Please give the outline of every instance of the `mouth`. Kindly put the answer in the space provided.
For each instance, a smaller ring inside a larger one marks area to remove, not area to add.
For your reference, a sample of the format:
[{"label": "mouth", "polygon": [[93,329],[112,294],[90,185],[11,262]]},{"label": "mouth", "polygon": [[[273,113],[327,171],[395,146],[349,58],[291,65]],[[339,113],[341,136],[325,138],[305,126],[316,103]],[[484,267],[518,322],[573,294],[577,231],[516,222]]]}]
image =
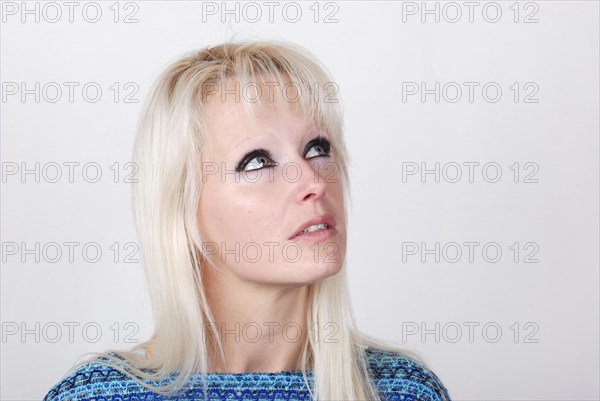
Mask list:
[{"label": "mouth", "polygon": [[335,226],[336,224],[334,218],[328,215],[324,215],[310,220],[301,225],[289,239],[289,240],[300,241],[317,241],[330,238],[336,234]]}]

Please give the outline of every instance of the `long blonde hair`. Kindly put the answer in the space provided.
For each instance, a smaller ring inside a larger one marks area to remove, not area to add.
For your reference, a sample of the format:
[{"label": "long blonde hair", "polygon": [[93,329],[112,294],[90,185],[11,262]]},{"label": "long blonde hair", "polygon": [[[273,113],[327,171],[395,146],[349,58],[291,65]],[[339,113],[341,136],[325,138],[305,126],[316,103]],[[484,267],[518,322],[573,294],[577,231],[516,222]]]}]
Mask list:
[{"label": "long blonde hair", "polygon": [[[151,299],[155,323],[153,337],[130,351],[114,351],[98,354],[95,361],[106,364],[128,375],[144,386],[160,394],[171,395],[181,389],[193,373],[207,373],[209,352],[223,353],[221,341],[216,341],[217,349],[202,341],[205,324],[214,320],[205,295],[199,260],[204,254],[201,237],[197,227],[197,206],[202,184],[202,168],[201,151],[206,135],[204,107],[208,91],[232,78],[244,85],[258,79],[276,83],[282,87],[291,82],[301,89],[299,103],[306,116],[329,131],[345,194],[344,206],[349,202],[347,156],[343,138],[342,110],[337,95],[337,86],[325,68],[304,48],[282,41],[228,42],[187,54],[169,66],[155,82],[144,106],[139,123],[133,158],[139,169],[139,181],[133,188],[133,208]],[[378,400],[377,392],[369,378],[365,348],[371,346],[400,353],[399,347],[389,346],[357,330],[347,287],[345,265],[340,272],[309,286],[309,301],[306,325],[310,327],[319,322],[336,322],[339,329],[335,343],[324,343],[309,329],[299,362],[306,382],[308,369],[313,371],[314,387],[310,390],[314,400]],[[174,373],[175,379],[160,387],[148,384],[147,380],[159,381]]]}]

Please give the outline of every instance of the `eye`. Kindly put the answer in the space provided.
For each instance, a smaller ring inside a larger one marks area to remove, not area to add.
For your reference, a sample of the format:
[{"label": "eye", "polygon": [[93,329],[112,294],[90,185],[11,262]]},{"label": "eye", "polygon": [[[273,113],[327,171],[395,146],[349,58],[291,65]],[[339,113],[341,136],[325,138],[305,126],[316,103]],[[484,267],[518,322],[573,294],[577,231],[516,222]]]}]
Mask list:
[{"label": "eye", "polygon": [[262,168],[269,167],[278,165],[272,159],[268,151],[262,149],[258,149],[247,153],[237,165],[235,170],[238,172],[258,170]]},{"label": "eye", "polygon": [[320,156],[329,156],[330,152],[331,146],[329,141],[323,137],[317,137],[308,143],[305,148],[305,158],[312,158]]}]

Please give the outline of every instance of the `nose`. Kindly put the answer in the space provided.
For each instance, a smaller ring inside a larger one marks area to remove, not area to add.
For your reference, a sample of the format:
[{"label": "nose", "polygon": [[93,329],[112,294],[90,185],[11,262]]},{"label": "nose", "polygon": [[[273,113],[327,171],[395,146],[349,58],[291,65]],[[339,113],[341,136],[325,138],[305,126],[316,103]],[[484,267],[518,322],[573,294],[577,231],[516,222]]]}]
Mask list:
[{"label": "nose", "polygon": [[296,193],[295,196],[296,202],[301,203],[313,201],[321,198],[324,194],[327,188],[327,184],[322,176],[321,172],[319,171],[318,164],[312,165],[305,160],[297,164],[298,168],[298,176],[295,189]]}]

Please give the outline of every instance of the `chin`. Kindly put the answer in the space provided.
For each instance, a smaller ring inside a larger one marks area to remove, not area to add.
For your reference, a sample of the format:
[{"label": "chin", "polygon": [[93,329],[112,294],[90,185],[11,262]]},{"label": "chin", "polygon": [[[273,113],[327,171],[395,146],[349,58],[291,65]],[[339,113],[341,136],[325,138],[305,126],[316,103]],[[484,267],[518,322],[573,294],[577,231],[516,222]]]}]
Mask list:
[{"label": "chin", "polygon": [[[328,277],[336,275],[341,271],[342,265],[337,263],[325,264],[320,264],[310,263],[304,264],[299,262],[295,264],[279,265],[270,266],[269,271],[259,277],[255,275],[252,277],[247,277],[246,280],[261,284],[272,285],[277,285],[293,287],[300,287],[316,283]],[[278,270],[274,275],[273,268]]]},{"label": "chin", "polygon": [[299,283],[311,284],[331,276],[338,274],[341,270],[343,265],[343,261],[339,262],[333,263],[323,263],[323,262],[316,264],[315,263],[297,264],[289,267],[294,271],[292,278]]}]

